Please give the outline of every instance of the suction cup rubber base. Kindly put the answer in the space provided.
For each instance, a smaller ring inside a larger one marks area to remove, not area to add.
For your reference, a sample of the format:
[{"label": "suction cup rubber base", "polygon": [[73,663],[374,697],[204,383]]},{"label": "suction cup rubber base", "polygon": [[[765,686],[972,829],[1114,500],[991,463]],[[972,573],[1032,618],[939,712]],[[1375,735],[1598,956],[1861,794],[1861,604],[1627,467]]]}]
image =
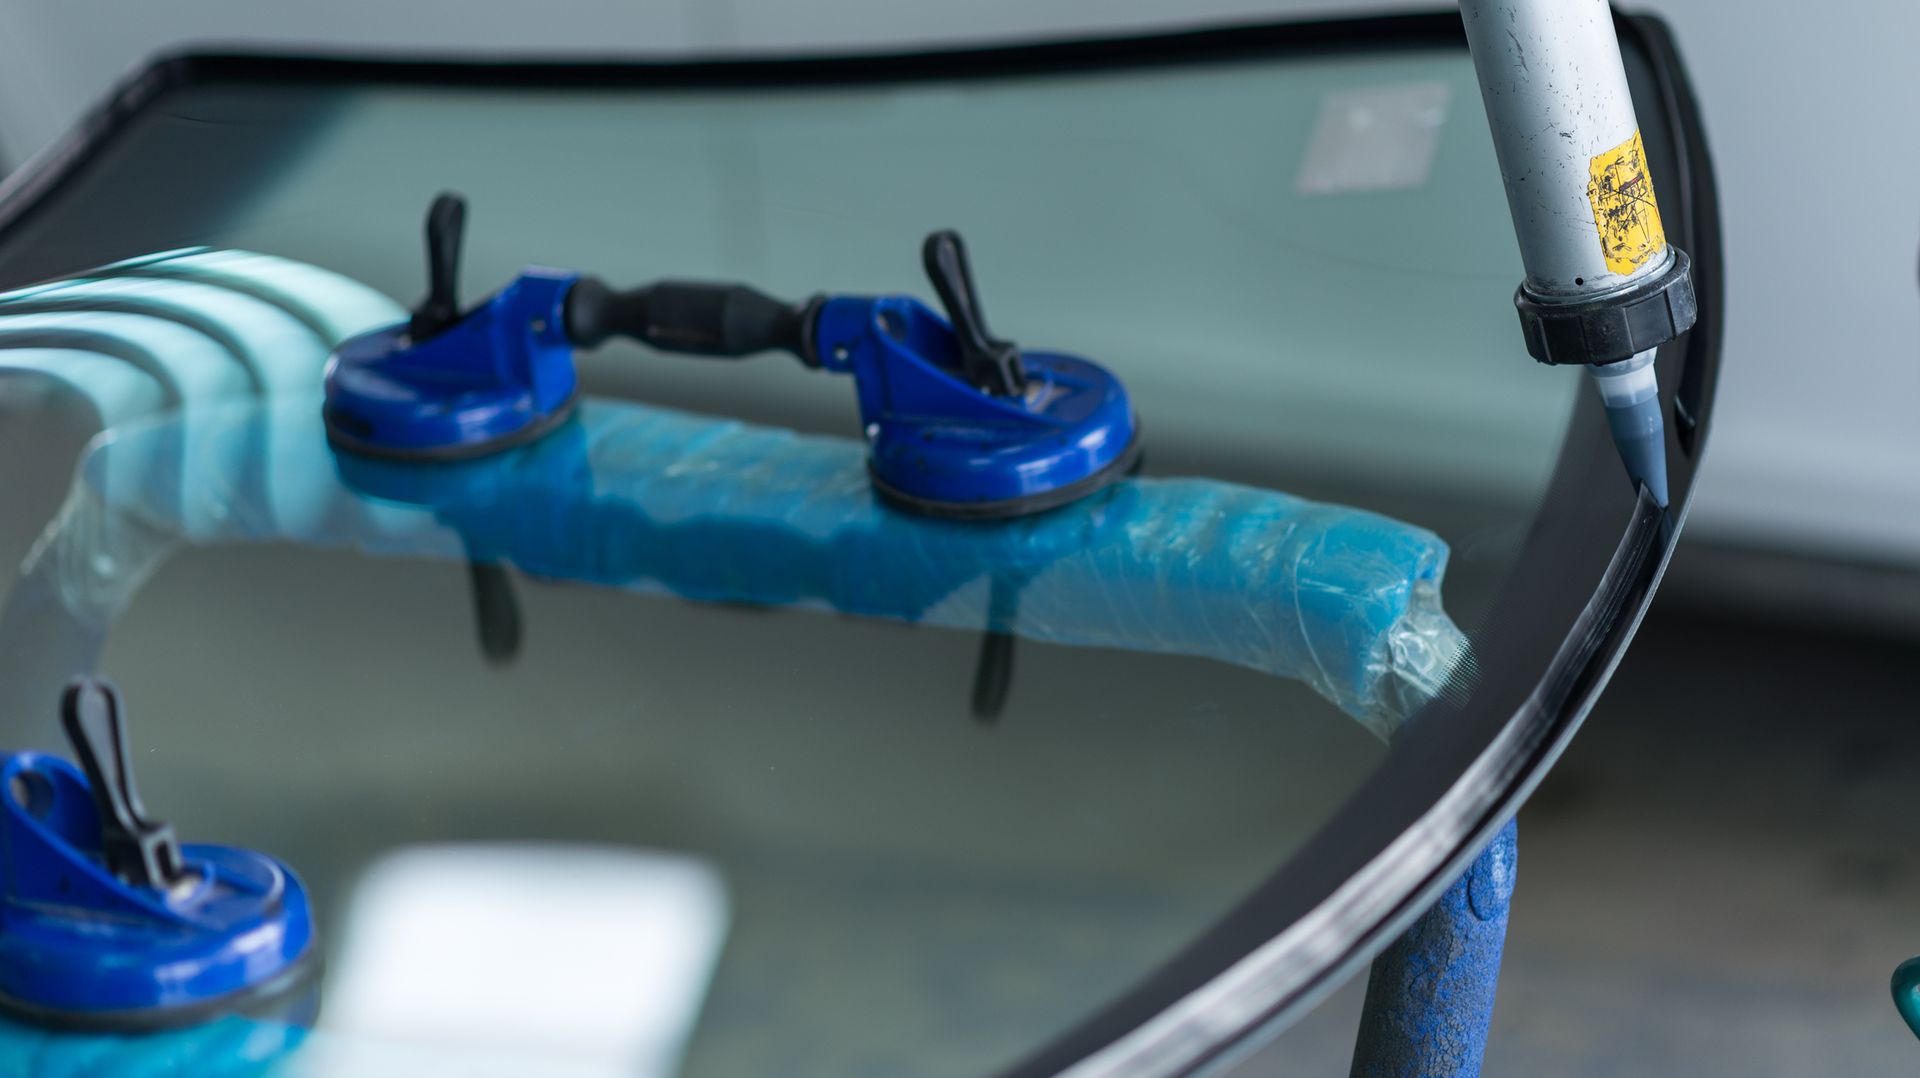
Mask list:
[{"label": "suction cup rubber base", "polygon": [[178,1006],[109,1011],[81,1011],[53,1010],[0,995],[0,1016],[51,1031],[75,1033],[151,1033],[188,1028],[235,1016],[305,1027],[313,1025],[318,1013],[321,955],[318,943],[310,943],[305,953],[274,979],[215,998]]},{"label": "suction cup rubber base", "polygon": [[884,502],[904,511],[935,518],[964,521],[992,521],[1019,518],[1061,507],[1089,496],[1136,471],[1142,456],[1141,434],[1136,422],[1132,440],[1121,454],[1101,470],[1069,484],[1018,498],[986,502],[946,502],[920,498],[887,484],[869,466],[869,476],[876,492]]},{"label": "suction cup rubber base", "polygon": [[577,392],[556,409],[510,433],[483,441],[422,447],[399,447],[368,441],[341,428],[330,411],[323,412],[329,444],[340,450],[364,457],[397,462],[439,463],[467,461],[500,453],[534,442],[555,430],[571,417],[578,400]]}]

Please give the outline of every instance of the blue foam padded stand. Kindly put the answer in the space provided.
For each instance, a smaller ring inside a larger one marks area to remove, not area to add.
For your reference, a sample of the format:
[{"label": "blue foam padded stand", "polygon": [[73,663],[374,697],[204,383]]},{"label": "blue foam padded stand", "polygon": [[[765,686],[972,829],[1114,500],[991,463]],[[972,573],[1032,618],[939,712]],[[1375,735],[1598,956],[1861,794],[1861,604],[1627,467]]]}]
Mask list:
[{"label": "blue foam padded stand", "polygon": [[1074,505],[1026,519],[998,523],[944,522],[902,513],[876,500],[859,442],[698,416],[635,403],[589,400],[570,422],[542,441],[484,460],[452,465],[379,462],[330,452],[313,402],[232,405],[117,428],[90,453],[79,477],[87,527],[46,552],[73,566],[75,588],[100,589],[94,552],[126,542],[115,521],[194,543],[285,540],[373,552],[506,562],[541,576],[731,603],[816,606],[864,616],[966,629],[994,628],[1039,641],[1199,656],[1301,680],[1384,735],[1443,680],[1463,642],[1438,605],[1448,548],[1433,533],[1369,512],[1208,479],[1132,479]]},{"label": "blue foam padded stand", "polygon": [[0,1017],[0,1075],[40,1078],[235,1078],[272,1073],[273,1065],[291,1054],[308,1035],[301,1025],[228,1016],[203,1025],[155,1033],[121,1034],[52,1032]]},{"label": "blue foam padded stand", "polygon": [[1350,1071],[1350,1078],[1477,1078],[1481,1073],[1496,995],[1517,869],[1517,824],[1510,819],[1452,887],[1399,938],[1376,958],[1370,969],[1362,1018]]},{"label": "blue foam padded stand", "polygon": [[[56,378],[87,395],[113,433],[86,466],[103,517],[65,522],[62,539],[39,556],[140,545],[129,528],[112,529],[119,511],[151,516],[150,528],[191,541],[286,540],[383,552],[506,561],[544,575],[729,602],[818,605],[853,613],[967,629],[996,628],[1043,641],[1195,655],[1304,680],[1383,736],[1442,685],[1465,645],[1439,603],[1448,548],[1431,532],[1372,513],[1204,479],[1135,479],[1073,506],[1028,519],[987,525],[914,519],[879,505],[869,489],[862,444],[603,400],[585,402],[580,417],[539,443],[466,466],[375,465],[343,478],[318,431],[319,370],[338,341],[405,316],[399,305],[358,283],[313,266],[249,252],[191,249],[131,260],[0,297],[0,373]],[[110,617],[140,574],[93,579],[80,564],[28,566],[28,572],[59,578],[59,601],[96,617]]]}]

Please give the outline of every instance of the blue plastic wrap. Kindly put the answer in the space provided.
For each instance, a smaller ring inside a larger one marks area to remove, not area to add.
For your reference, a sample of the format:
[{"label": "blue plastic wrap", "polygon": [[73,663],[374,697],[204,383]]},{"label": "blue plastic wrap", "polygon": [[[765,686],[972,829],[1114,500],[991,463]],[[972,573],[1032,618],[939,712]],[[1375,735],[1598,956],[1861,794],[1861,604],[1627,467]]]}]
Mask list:
[{"label": "blue plastic wrap", "polygon": [[311,266],[244,252],[197,250],[141,258],[0,298],[0,371],[59,377],[89,396],[110,428],[90,452],[68,505],[37,547],[0,618],[0,681],[65,677],[88,664],[110,620],[174,543],[284,541],[395,554],[510,562],[533,574],[713,601],[808,606],[923,624],[1010,632],[1039,641],[1201,656],[1303,681],[1383,736],[1439,689],[1465,649],[1439,601],[1448,548],[1430,532],[1371,513],[1206,479],[1135,479],[1060,511],[996,525],[934,521],[885,509],[871,495],[863,445],[629,404],[588,400],[575,420],[539,444],[464,466],[391,465],[334,456],[326,446],[314,399],[327,349],[342,338],[403,316],[397,305],[359,284]]},{"label": "blue plastic wrap", "polygon": [[129,1035],[52,1032],[0,1018],[0,1078],[211,1078],[231,1078],[268,1073],[276,1063],[285,1060],[309,1034],[302,1026],[230,1016],[199,1026],[165,1032]]},{"label": "blue plastic wrap", "polygon": [[455,466],[379,463],[330,452],[313,403],[229,406],[114,429],[89,452],[69,506],[36,555],[36,570],[51,573],[65,605],[103,627],[171,543],[287,541],[379,553],[508,562],[531,574],[718,602],[808,606],[920,624],[1005,631],[1043,642],[1199,656],[1301,680],[1384,736],[1443,682],[1464,643],[1438,603],[1448,548],[1432,533],[1367,512],[1207,479],[1136,479],[1059,511],[995,525],[931,520],[884,507],[871,492],[861,444],[620,402],[584,401],[575,420],[542,442],[486,460]]}]

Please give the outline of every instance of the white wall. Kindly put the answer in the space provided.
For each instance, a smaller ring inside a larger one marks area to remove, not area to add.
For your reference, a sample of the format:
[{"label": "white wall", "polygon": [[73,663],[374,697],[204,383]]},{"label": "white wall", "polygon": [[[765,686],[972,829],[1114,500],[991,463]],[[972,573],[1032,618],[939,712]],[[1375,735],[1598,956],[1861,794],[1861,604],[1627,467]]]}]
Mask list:
[{"label": "white wall", "polygon": [[1920,6],[1907,0],[1843,0],[1819,6],[1775,0],[1663,0],[1649,6],[1667,15],[1683,48],[1702,104],[1719,175],[1730,287],[1721,416],[1698,519],[1704,530],[1838,548],[1920,563],[1920,131],[1912,116],[1920,95]]},{"label": "white wall", "polygon": [[[1779,0],[1651,0],[1636,6],[1664,14],[1675,28],[1703,105],[1720,176],[1729,278],[1729,317],[1718,427],[1693,524],[1695,535],[1920,564],[1920,131],[1911,118],[1920,96],[1920,7],[1909,0],[1840,0],[1815,8]],[[1401,10],[1396,0],[785,0],[547,0],[543,3],[367,0],[304,4],[217,0],[132,4],[119,0],[0,0],[0,159],[16,163],[54,137],[115,78],[153,52],[193,42],[509,54],[661,54],[1017,37],[1054,32],[1159,26],[1304,13]]]}]

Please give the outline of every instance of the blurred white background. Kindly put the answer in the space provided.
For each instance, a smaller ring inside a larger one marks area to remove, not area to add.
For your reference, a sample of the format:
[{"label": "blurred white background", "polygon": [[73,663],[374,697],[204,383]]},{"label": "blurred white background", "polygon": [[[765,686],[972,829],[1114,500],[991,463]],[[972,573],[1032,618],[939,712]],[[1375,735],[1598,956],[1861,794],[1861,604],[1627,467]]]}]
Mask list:
[{"label": "blurred white background", "polygon": [[[1630,7],[1663,15],[1676,32],[1702,105],[1718,170],[1726,237],[1729,309],[1718,425],[1690,534],[1721,544],[1889,566],[1920,566],[1920,295],[1915,276],[1920,236],[1920,141],[1908,119],[1920,82],[1911,47],[1920,39],[1920,6],[1900,0],[1846,0],[1814,9],[1780,0],[1645,0]],[[903,43],[980,42],[1319,15],[1433,9],[1421,0],[976,0],[965,3],[921,0],[554,0],[544,3],[360,0],[291,5],[238,0],[180,0],[139,6],[108,0],[0,0],[0,168],[18,165],[54,141],[117,81],[154,54],[202,45],[507,56],[647,56],[872,48]],[[1516,378],[1530,373],[1516,336]]]}]

